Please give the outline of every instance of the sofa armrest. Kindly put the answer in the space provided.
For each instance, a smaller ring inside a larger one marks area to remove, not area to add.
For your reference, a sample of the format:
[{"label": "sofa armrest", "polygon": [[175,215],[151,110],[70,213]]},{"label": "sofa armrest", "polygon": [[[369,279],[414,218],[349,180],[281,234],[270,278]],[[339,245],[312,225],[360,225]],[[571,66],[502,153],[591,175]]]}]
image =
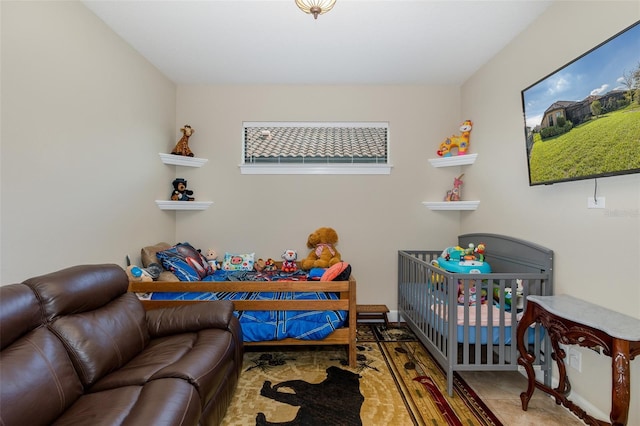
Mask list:
[{"label": "sofa armrest", "polygon": [[233,317],[233,302],[229,301],[208,301],[173,307],[150,310],[146,312],[146,317],[149,333],[152,338],[187,332],[193,332],[212,328],[229,329],[229,325]]}]

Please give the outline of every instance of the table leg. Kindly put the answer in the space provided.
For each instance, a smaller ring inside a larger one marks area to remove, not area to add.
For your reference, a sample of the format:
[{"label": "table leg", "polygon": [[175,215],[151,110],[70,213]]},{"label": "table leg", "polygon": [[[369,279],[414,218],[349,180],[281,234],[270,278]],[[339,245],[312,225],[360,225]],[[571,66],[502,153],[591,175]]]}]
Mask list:
[{"label": "table leg", "polygon": [[630,400],[630,374],[629,361],[630,346],[629,341],[622,340],[614,338],[612,344],[612,407],[610,415],[611,424],[615,426],[620,425],[626,425],[628,418],[628,412]]},{"label": "table leg", "polygon": [[523,316],[518,324],[516,333],[517,337],[517,347],[520,354],[517,362],[525,368],[528,380],[527,390],[521,393],[520,397],[523,411],[526,411],[528,407],[528,403],[535,389],[535,373],[532,365],[535,359],[533,355],[528,352],[526,345],[525,335],[530,325],[534,323],[534,318],[536,317],[537,305],[529,304]]}]

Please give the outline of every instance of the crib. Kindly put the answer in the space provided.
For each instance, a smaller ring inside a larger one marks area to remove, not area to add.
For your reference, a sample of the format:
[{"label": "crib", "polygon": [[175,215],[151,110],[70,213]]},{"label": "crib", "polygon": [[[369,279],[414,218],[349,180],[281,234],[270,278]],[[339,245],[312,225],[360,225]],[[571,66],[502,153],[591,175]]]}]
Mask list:
[{"label": "crib", "polygon": [[[553,251],[533,243],[502,235],[481,233],[459,235],[458,246],[467,247],[470,243],[486,245],[486,261],[491,265],[491,273],[452,273],[431,264],[441,255],[442,251],[414,250],[399,250],[398,255],[398,313],[434,357],[446,373],[449,396],[453,394],[454,371],[518,370],[517,358],[516,331],[517,323],[526,307],[526,296],[531,295],[551,295],[553,291]],[[528,349],[535,355],[536,366],[547,385],[551,383],[551,358],[544,356],[546,347],[551,348],[545,330],[539,325],[534,325],[528,332]]]}]

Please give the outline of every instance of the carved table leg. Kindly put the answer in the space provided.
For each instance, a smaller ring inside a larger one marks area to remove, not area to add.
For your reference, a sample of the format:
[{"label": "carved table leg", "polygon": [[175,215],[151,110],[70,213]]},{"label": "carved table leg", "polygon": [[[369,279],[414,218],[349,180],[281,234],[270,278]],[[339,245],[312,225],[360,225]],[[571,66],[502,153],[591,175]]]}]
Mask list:
[{"label": "carved table leg", "polygon": [[626,425],[630,400],[630,375],[629,360],[630,346],[629,341],[622,340],[614,338],[612,343],[612,407],[610,415],[611,424],[615,426],[620,425]]},{"label": "carved table leg", "polygon": [[532,365],[535,360],[534,356],[528,352],[525,337],[529,326],[535,322],[534,318],[536,317],[537,305],[533,304],[529,304],[523,316],[518,324],[516,336],[517,347],[520,354],[517,362],[525,368],[528,380],[527,390],[521,393],[520,397],[523,411],[526,411],[528,407],[528,403],[535,389],[535,373]]},{"label": "carved table leg", "polygon": [[[566,355],[565,351],[559,346],[558,338],[559,337],[550,332],[550,337],[551,345],[553,350],[552,354],[552,358],[556,363],[558,370],[558,385],[555,389],[557,392],[566,396],[571,392],[571,388],[567,372],[566,367],[565,361]],[[560,403],[559,400],[555,402]]]}]

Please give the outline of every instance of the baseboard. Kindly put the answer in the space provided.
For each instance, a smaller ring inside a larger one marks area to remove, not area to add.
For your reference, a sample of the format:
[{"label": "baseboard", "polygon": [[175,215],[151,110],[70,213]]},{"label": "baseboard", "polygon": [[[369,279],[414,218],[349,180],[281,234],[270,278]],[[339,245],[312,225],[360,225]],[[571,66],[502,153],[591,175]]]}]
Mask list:
[{"label": "baseboard", "polygon": [[390,310],[390,311],[388,314],[388,318],[391,323],[401,322],[399,320],[399,314],[397,310]]}]

